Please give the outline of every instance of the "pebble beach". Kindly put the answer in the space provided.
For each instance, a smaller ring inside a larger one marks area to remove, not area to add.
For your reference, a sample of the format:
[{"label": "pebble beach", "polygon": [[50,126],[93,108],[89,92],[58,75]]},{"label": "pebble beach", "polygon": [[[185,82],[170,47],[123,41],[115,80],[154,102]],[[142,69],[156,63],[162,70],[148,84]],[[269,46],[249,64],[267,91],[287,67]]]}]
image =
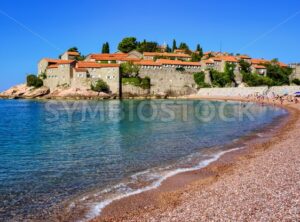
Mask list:
[{"label": "pebble beach", "polygon": [[[279,129],[275,130],[267,141],[260,141],[253,143],[245,150],[228,154],[199,172],[188,173],[193,179],[187,179],[187,174],[178,175],[166,182],[158,189],[115,202],[106,208],[101,216],[92,221],[300,221],[300,118],[300,105],[287,102],[283,105],[290,113],[288,118]],[[217,98],[222,100],[231,99],[249,101],[242,98]],[[176,186],[176,181],[180,181],[181,186]],[[168,189],[173,186],[177,188]]]}]

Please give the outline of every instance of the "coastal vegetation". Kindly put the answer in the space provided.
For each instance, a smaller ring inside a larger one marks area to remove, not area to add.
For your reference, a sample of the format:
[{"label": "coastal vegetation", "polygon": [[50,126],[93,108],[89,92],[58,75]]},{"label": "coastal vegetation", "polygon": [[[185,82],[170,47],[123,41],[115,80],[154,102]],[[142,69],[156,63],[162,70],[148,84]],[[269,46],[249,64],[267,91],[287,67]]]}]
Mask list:
[{"label": "coastal vegetation", "polygon": [[209,84],[205,83],[205,73],[203,72],[197,72],[199,73],[195,73],[194,76],[194,80],[196,84],[197,84],[199,88],[209,88],[210,86]]},{"label": "coastal vegetation", "polygon": [[140,69],[141,68],[137,65],[136,65],[132,62],[125,62],[127,63],[122,63],[120,66],[120,72],[122,77],[137,77],[139,73]]},{"label": "coastal vegetation", "polygon": [[249,86],[276,86],[289,85],[290,83],[289,77],[292,73],[292,69],[288,67],[281,67],[277,59],[273,59],[270,63],[262,64],[261,65],[266,67],[266,74],[265,76],[254,72],[253,74],[251,71],[251,65],[247,62],[243,60],[239,62],[241,73],[243,77],[243,82],[244,82]]},{"label": "coastal vegetation", "polygon": [[138,77],[132,77],[122,78],[122,84],[127,85],[125,84],[130,85],[131,85],[142,88],[143,89],[150,89],[151,85],[151,81],[149,77],[142,78],[137,76]]},{"label": "coastal vegetation", "polygon": [[91,85],[91,89],[96,92],[102,92],[109,93],[110,90],[108,84],[104,81],[101,79],[99,79],[96,83]]},{"label": "coastal vegetation", "polygon": [[27,86],[32,87],[38,88],[43,86],[43,80],[38,77],[37,76],[33,74],[29,74],[26,79],[27,81]]},{"label": "coastal vegetation", "polygon": [[210,70],[210,75],[212,83],[212,86],[217,87],[231,87],[232,85],[236,86],[238,84],[236,84],[234,71],[236,67],[236,65],[234,64],[226,63],[225,66],[224,72],[220,72],[216,70]]},{"label": "coastal vegetation", "polygon": [[291,81],[293,82],[291,83],[294,83],[296,85],[300,85],[300,79],[295,79]]}]

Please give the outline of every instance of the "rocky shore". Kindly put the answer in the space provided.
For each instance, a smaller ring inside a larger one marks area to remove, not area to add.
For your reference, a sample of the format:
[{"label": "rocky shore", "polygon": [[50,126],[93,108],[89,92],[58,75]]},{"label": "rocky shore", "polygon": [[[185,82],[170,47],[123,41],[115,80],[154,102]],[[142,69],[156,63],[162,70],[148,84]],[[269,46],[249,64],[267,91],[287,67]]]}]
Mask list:
[{"label": "rocky shore", "polygon": [[0,98],[9,99],[79,99],[93,100],[100,99],[116,99],[117,97],[118,96],[112,94],[108,94],[101,92],[100,93],[92,91],[93,90],[82,88],[56,88],[58,89],[52,92],[51,93],[49,88],[45,86],[43,86],[39,88],[29,87],[25,84],[22,84],[15,86],[1,93],[0,94]]}]

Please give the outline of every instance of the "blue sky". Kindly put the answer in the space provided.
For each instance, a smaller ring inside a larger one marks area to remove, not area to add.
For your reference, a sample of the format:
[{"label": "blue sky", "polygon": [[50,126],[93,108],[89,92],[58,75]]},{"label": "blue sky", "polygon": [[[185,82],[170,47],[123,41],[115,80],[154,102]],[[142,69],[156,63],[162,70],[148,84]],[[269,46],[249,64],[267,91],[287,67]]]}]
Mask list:
[{"label": "blue sky", "polygon": [[300,62],[300,0],[274,1],[276,2],[254,0],[250,1],[242,0],[238,1],[234,0],[222,1],[213,0],[207,1],[198,0],[174,1],[163,0],[141,1],[132,0],[122,1],[112,0],[108,1],[96,0],[81,1],[77,0],[54,0],[48,1],[28,0],[24,1],[16,0],[1,0],[0,7],[0,25],[1,29],[0,42],[0,54],[1,62],[0,87],[1,91],[15,84],[24,82],[27,73],[36,73],[37,62],[43,57],[57,57],[62,51],[76,45],[83,54],[100,51],[101,46],[104,41],[109,41],[112,50],[116,50],[117,44],[123,37],[134,36],[141,40],[145,39],[156,41],[160,43],[166,42],[171,44],[173,37],[179,42],[185,40],[193,49],[199,42],[206,51],[219,50],[221,41],[223,46],[223,51],[238,53],[247,53],[254,57],[271,59],[278,58],[284,62]]}]

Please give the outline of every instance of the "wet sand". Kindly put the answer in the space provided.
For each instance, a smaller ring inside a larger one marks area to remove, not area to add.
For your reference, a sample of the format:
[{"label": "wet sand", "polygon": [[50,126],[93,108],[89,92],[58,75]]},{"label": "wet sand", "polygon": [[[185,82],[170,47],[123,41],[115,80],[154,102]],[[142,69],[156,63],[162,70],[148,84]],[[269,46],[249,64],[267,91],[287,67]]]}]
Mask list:
[{"label": "wet sand", "polygon": [[[266,139],[252,138],[251,136],[244,141],[248,145],[243,149],[226,154],[217,161],[200,170],[179,174],[164,181],[159,188],[113,202],[103,210],[101,216],[91,221],[203,221],[214,220],[237,221],[270,221],[275,220],[300,221],[300,215],[300,130],[300,105],[288,104],[283,106],[289,110],[289,117],[281,121],[280,127],[275,130],[267,129],[269,135]],[[233,100],[248,101],[241,98],[209,98],[189,97],[189,99]]]}]

